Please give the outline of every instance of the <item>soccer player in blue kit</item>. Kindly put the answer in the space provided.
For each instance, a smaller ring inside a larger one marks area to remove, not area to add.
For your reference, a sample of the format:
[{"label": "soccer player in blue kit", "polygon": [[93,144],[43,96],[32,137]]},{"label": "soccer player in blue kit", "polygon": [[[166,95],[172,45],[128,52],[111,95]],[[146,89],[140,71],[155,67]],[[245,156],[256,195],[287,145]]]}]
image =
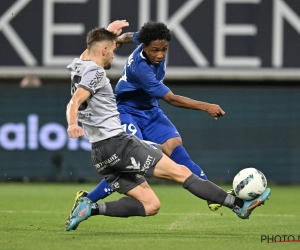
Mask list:
[{"label": "soccer player in blue kit", "polygon": [[182,141],[179,133],[176,128],[161,109],[157,101],[158,99],[162,99],[171,105],[178,107],[205,111],[216,119],[226,113],[217,105],[198,101],[174,94],[163,82],[166,70],[166,56],[171,38],[171,33],[165,24],[156,22],[148,22],[137,32],[133,34],[132,40],[139,45],[129,57],[125,65],[122,76],[116,86],[115,91],[118,108],[122,125],[127,133],[136,135],[139,138],[162,144],[163,152],[171,158],[175,162],[186,166],[195,174],[203,179],[208,179],[200,167],[192,161],[190,157],[182,145]]},{"label": "soccer player in blue kit", "polygon": [[[182,140],[179,133],[174,125],[167,117],[161,109],[157,100],[162,99],[171,105],[182,108],[205,111],[216,120],[225,114],[219,105],[193,100],[189,98],[174,94],[163,82],[166,70],[166,56],[172,36],[170,31],[164,23],[151,21],[144,24],[138,32],[133,33],[131,32],[125,33],[117,38],[117,44],[135,42],[138,46],[128,58],[123,71],[123,75],[118,82],[115,89],[116,98],[122,126],[127,133],[132,134],[141,139],[157,143],[162,145],[163,152],[178,164],[188,167],[192,173],[205,180],[208,178],[200,167],[192,160],[182,144]],[[94,202],[104,198],[113,192],[112,188],[107,184],[105,180],[102,180],[95,189],[89,193],[82,190],[77,192],[74,205],[71,211],[71,215],[77,204],[80,197],[86,196]],[[212,211],[216,211],[221,205],[208,202],[208,206]],[[88,58],[85,51],[80,57],[84,59]]]}]

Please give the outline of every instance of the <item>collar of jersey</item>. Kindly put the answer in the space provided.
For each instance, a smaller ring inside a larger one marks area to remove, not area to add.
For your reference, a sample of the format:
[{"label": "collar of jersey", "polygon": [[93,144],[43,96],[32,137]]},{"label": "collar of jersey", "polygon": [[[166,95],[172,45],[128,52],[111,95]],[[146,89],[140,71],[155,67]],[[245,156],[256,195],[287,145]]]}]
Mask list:
[{"label": "collar of jersey", "polygon": [[142,59],[146,60],[148,59],[144,56],[143,56],[142,52],[143,54],[143,50],[141,50],[140,55]]}]

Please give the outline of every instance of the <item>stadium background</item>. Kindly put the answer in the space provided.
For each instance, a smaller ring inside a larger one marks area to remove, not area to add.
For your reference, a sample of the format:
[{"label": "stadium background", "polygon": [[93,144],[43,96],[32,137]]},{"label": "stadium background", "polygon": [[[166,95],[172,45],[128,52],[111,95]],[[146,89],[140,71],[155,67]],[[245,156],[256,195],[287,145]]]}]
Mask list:
[{"label": "stadium background", "polygon": [[[71,1],[55,0],[1,0],[0,11],[0,98],[1,102],[0,115],[0,182],[19,181],[96,181],[97,177],[90,161],[89,144],[86,139],[68,140],[66,132],[65,108],[70,97],[70,78],[65,66],[85,49],[85,36],[88,30],[97,26],[104,26],[116,19],[127,19],[131,24],[124,32],[137,30],[147,20],[157,20],[165,22],[173,32],[173,38],[168,55],[167,73],[165,83],[177,94],[200,100],[219,104],[226,112],[225,116],[216,121],[203,112],[175,108],[161,102],[162,108],[177,127],[183,138],[184,145],[194,161],[200,164],[210,179],[219,182],[230,182],[238,170],[247,167],[256,167],[265,173],[269,181],[285,184],[300,184],[300,82],[300,7],[296,0],[186,0],[159,0],[155,1],[145,0],[75,0]],[[116,54],[113,68],[107,72],[114,86],[120,76],[125,58],[135,49],[135,45],[124,45]],[[40,88],[21,88],[19,84],[23,76],[34,75],[40,78],[43,83]]]}]

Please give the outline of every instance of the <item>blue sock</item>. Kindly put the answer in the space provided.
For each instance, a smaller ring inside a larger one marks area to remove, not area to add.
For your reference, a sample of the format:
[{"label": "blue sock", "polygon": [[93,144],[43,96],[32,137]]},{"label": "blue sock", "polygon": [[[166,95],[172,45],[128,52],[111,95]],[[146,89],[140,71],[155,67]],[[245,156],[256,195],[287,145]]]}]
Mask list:
[{"label": "blue sock", "polygon": [[199,177],[204,180],[207,180],[207,178],[205,174],[201,168],[196,164],[194,163],[188,154],[185,149],[182,145],[180,145],[175,148],[170,156],[171,159],[178,164],[184,165],[185,166],[190,169],[191,172]]},{"label": "blue sock", "polygon": [[93,203],[98,201],[98,200],[106,198],[108,196],[114,192],[110,186],[108,184],[105,179],[103,179],[86,197],[90,199]]}]

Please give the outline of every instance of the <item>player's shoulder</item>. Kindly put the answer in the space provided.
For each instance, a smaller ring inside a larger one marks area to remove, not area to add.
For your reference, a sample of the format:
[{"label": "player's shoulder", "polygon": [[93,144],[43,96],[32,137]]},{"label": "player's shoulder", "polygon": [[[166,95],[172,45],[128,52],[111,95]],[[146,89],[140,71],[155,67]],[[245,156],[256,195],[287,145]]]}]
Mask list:
[{"label": "player's shoulder", "polygon": [[134,57],[134,63],[135,67],[143,68],[147,69],[146,68],[150,67],[149,63],[147,59],[143,54],[141,50],[140,52],[137,52]]},{"label": "player's shoulder", "polygon": [[76,71],[78,65],[81,65],[81,60],[78,58],[74,58],[72,62],[71,63],[67,65],[67,69],[71,71]]},{"label": "player's shoulder", "polygon": [[82,75],[87,73],[90,72],[103,71],[104,73],[104,69],[99,66],[94,62],[90,60],[82,60],[78,58],[76,58],[72,61],[73,62],[66,67],[71,71],[76,71],[77,73]]},{"label": "player's shoulder", "polygon": [[83,60],[85,61],[82,61],[82,67],[83,65],[82,69],[87,72],[90,71],[96,71],[94,72],[98,71],[105,72],[105,70],[101,67],[97,65],[94,61],[87,60]]},{"label": "player's shoulder", "polygon": [[81,71],[85,70],[95,70],[101,69],[104,71],[104,69],[97,65],[94,61],[88,60],[82,60],[78,58],[74,58],[72,62],[66,67],[70,70],[77,70],[81,69]]},{"label": "player's shoulder", "polygon": [[95,62],[91,61],[83,61],[80,70],[80,75],[82,75],[83,79],[89,80],[90,79],[97,79],[94,81],[98,82],[102,81],[101,80],[106,78],[106,73],[104,69],[96,64]]}]

